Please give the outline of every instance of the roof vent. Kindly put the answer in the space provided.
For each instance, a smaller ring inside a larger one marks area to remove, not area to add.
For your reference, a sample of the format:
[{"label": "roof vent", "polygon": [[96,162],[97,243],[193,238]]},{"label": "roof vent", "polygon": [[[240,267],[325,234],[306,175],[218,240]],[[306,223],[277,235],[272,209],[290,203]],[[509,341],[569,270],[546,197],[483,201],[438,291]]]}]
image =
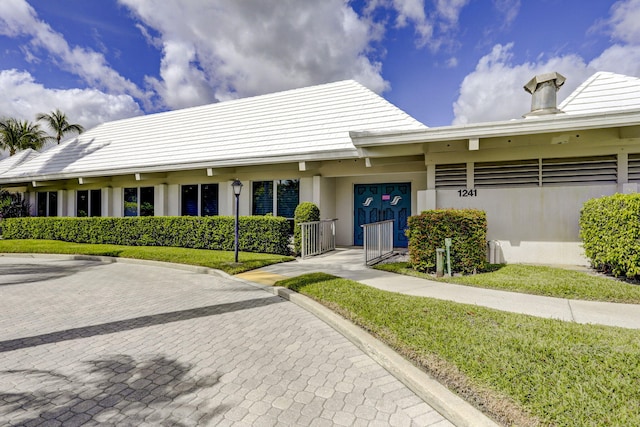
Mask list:
[{"label": "roof vent", "polygon": [[538,75],[531,79],[523,88],[532,95],[531,111],[523,116],[524,117],[562,113],[557,107],[556,93],[565,82],[566,78],[557,72],[551,72]]}]

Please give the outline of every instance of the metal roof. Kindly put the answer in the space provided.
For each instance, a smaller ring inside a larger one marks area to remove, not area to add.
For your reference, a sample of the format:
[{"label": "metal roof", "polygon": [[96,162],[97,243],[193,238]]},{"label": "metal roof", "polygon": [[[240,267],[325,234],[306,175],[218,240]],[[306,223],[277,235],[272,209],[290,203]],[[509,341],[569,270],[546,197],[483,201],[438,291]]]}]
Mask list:
[{"label": "metal roof", "polygon": [[15,182],[28,179],[51,179],[122,174],[136,172],[181,170],[205,167],[222,167],[336,158],[356,157],[357,153],[348,131],[368,130],[393,131],[427,129],[424,125],[367,88],[352,80],[339,82],[167,112],[104,123],[70,140],[48,150],[26,163],[0,174],[0,182]]},{"label": "metal roof", "polygon": [[37,156],[39,153],[32,149],[28,149],[21,151],[17,152],[15,155],[4,158],[0,160],[0,174],[4,173]]},{"label": "metal roof", "polygon": [[484,138],[562,132],[579,130],[632,126],[640,126],[640,79],[606,72],[598,72],[591,77],[575,90],[559,107],[564,113],[553,114],[501,121],[429,128],[424,130],[413,130],[401,132],[368,131],[351,133],[355,146],[359,148],[405,144],[460,140],[475,138]]},{"label": "metal roof", "polygon": [[617,111],[636,109],[640,109],[640,79],[638,78],[607,72],[597,72],[588,79],[575,90],[559,105],[559,109],[568,114],[603,113]]}]

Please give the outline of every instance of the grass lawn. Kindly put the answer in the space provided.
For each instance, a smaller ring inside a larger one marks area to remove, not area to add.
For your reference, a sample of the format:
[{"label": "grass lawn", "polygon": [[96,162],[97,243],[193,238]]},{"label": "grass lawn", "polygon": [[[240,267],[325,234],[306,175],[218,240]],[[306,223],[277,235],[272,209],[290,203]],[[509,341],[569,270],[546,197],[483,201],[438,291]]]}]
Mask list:
[{"label": "grass lawn", "polygon": [[499,267],[494,271],[480,274],[437,279],[433,276],[413,270],[408,263],[403,262],[397,263],[381,264],[374,267],[381,270],[451,283],[547,296],[572,299],[604,301],[640,304],[640,286],[627,283],[607,277],[595,275],[583,272],[551,267],[513,264],[506,265]]},{"label": "grass lawn", "polygon": [[584,325],[503,312],[486,308],[388,292],[322,273],[312,273],[276,283],[313,298],[336,311],[381,339],[488,414],[506,425],[609,426],[640,426],[640,334],[635,330],[602,326]]},{"label": "grass lawn", "polygon": [[239,252],[239,264],[234,264],[234,252],[170,247],[138,246],[129,246],[94,244],[84,244],[47,240],[0,240],[0,253],[28,253],[61,254],[96,255],[180,263],[207,267],[221,270],[231,274],[235,274],[273,264],[293,260],[293,257],[281,255]]}]

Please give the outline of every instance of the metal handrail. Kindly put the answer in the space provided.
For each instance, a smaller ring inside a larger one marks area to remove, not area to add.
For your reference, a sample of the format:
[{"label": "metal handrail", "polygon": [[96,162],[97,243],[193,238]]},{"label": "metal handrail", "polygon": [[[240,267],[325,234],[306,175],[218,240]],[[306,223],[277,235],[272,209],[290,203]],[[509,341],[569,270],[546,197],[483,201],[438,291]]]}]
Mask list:
[{"label": "metal handrail", "polygon": [[335,224],[338,219],[328,219],[323,220],[298,224],[301,228],[301,258],[304,259],[307,257],[324,253],[335,250],[335,236],[336,228]]},{"label": "metal handrail", "polygon": [[372,265],[389,256],[393,253],[393,224],[395,220],[387,220],[383,221],[372,223],[362,225],[363,229],[363,238],[365,258],[366,265]]}]

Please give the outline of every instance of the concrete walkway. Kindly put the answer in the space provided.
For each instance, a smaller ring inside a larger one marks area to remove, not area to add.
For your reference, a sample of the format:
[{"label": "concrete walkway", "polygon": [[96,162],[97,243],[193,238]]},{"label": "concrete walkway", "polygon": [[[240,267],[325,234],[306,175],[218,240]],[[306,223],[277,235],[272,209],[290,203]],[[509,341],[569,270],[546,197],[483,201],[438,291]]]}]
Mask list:
[{"label": "concrete walkway", "polygon": [[265,284],[272,284],[276,281],[286,277],[292,277],[311,272],[322,272],[349,279],[380,289],[411,295],[428,297],[487,307],[499,310],[567,321],[640,329],[640,306],[635,304],[624,304],[573,300],[532,295],[444,283],[381,271],[366,267],[363,261],[363,253],[361,249],[339,249],[328,254],[292,262],[274,265],[240,275],[244,279]]}]

